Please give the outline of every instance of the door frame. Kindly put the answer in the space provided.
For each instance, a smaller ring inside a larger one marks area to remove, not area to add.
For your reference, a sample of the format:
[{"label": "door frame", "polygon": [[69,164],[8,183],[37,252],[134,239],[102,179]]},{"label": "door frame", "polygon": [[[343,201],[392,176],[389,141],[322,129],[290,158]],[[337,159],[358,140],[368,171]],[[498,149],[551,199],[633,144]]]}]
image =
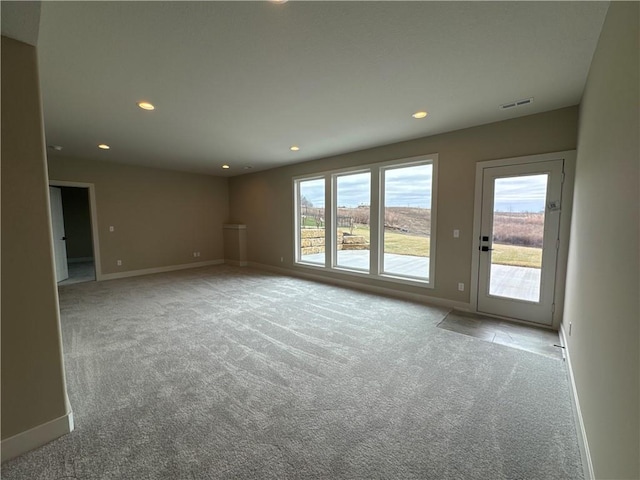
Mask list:
[{"label": "door frame", "polygon": [[[572,210],[573,189],[575,174],[576,150],[567,151],[483,161],[476,164],[476,173],[474,207],[474,216],[472,242],[472,262],[470,286],[470,310],[478,313],[478,300],[481,222],[482,209],[483,175],[484,169],[488,168],[541,162],[564,159],[564,180],[562,184],[562,196],[559,232],[560,242],[557,255],[554,295],[554,308],[551,325],[547,327],[558,331],[561,323],[564,307],[564,295]],[[513,321],[535,325],[545,328],[545,326],[535,323],[487,314],[483,312],[482,315],[493,316],[500,318],[506,318]]]},{"label": "door frame", "polygon": [[98,222],[96,202],[95,191],[95,185],[91,183],[78,182],[54,180],[49,179],[49,186],[58,187],[88,188],[91,228],[92,232],[92,237],[95,273],[96,281],[100,281],[104,279],[102,273],[100,257],[100,252],[98,230]]},{"label": "door frame", "polygon": [[56,279],[57,284],[69,278],[69,274],[67,262],[68,258],[66,248],[66,240],[64,220],[64,213],[62,201],[62,191],[60,187],[49,185],[49,199],[51,222],[53,248]]}]

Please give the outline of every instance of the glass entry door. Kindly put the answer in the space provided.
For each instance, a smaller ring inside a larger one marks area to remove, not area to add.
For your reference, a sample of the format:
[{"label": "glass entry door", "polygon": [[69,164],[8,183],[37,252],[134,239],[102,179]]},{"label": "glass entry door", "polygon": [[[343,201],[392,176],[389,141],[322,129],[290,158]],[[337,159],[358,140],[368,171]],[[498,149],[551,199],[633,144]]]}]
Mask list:
[{"label": "glass entry door", "polygon": [[483,179],[478,290],[478,311],[548,325],[552,323],[556,271],[563,172],[563,160],[484,168]]}]

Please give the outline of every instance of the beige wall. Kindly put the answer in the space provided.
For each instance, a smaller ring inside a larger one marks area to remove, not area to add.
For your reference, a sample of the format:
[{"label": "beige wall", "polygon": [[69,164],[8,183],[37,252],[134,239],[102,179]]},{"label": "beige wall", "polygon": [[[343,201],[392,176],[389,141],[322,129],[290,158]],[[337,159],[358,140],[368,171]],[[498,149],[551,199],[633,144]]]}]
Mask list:
[{"label": "beige wall", "polygon": [[[95,187],[101,267],[103,274],[117,273],[223,259],[223,224],[228,218],[228,195],[226,178],[178,172],[106,162],[91,161],[62,157],[48,158],[50,180],[92,183]],[[195,251],[200,252],[200,257],[192,257]],[[122,267],[117,267],[117,260],[122,260]],[[114,226],[114,232],[109,231],[109,226]]]},{"label": "beige wall", "polygon": [[612,2],[593,59],[580,110],[578,151],[571,239],[565,302],[564,329],[568,334],[570,321],[572,325],[568,346],[596,478],[607,479],[640,479],[639,368],[639,318],[640,271],[639,252],[639,128],[638,21],[639,3]]},{"label": "beige wall", "polygon": [[35,48],[26,44],[2,37],[2,77],[1,136],[2,218],[1,222],[2,294],[1,312],[2,318],[1,346],[2,372],[1,378],[2,396],[2,440],[27,430],[68,414],[62,362],[58,307],[51,239],[45,150]]},{"label": "beige wall", "polygon": [[[471,272],[473,209],[476,163],[480,161],[576,149],[577,106],[554,111],[381,147],[238,177],[230,178],[230,220],[247,224],[248,261],[291,269],[300,268],[293,265],[293,206],[292,177],[327,170],[434,153],[439,153],[439,174],[437,208],[437,240],[435,286],[434,290],[410,286],[386,283],[371,279],[353,278],[358,282],[461,302],[468,303]],[[458,281],[467,284],[465,293],[457,290]],[[453,229],[460,229],[460,239],[453,239]],[[322,272],[329,278],[333,274]]]},{"label": "beige wall", "polygon": [[224,231],[225,261],[231,264],[246,265],[247,260],[246,249],[246,229],[244,225],[234,225],[230,224],[225,226]]}]

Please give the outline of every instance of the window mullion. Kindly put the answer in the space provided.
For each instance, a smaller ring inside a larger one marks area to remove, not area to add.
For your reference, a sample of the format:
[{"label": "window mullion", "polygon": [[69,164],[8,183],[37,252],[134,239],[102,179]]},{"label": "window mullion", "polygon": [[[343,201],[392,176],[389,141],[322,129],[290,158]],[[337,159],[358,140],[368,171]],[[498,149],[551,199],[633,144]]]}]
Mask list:
[{"label": "window mullion", "polygon": [[380,221],[380,168],[372,168],[370,176],[370,221],[370,273],[377,276],[380,272],[380,228],[384,228],[384,220]]},{"label": "window mullion", "polygon": [[335,190],[336,178],[332,175],[326,175],[325,180],[325,243],[326,247],[325,268],[333,268],[336,262],[336,225],[335,220],[336,198],[336,188]]}]

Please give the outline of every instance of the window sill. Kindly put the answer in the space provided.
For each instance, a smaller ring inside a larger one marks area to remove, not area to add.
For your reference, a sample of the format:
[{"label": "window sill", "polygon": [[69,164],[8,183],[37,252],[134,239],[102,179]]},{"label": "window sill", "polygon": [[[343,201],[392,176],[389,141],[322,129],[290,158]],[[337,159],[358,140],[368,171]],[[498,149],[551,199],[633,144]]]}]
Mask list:
[{"label": "window sill", "polygon": [[434,288],[433,282],[414,277],[401,277],[396,275],[386,274],[374,274],[361,270],[356,270],[339,267],[328,268],[320,264],[316,264],[300,262],[295,262],[294,266],[312,270],[319,271],[353,277],[370,279],[384,282],[408,285],[413,286],[430,289]]}]

